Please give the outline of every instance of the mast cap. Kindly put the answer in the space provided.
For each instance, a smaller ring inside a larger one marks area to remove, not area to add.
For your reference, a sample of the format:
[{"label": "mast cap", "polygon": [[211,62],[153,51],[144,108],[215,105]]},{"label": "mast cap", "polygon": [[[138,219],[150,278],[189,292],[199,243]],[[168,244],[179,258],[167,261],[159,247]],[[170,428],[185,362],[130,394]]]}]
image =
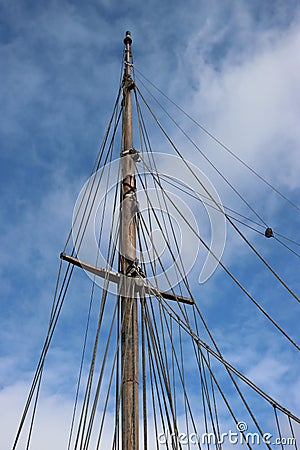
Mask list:
[{"label": "mast cap", "polygon": [[124,39],[124,44],[126,45],[128,42],[130,46],[132,44],[132,40],[130,31],[126,31],[126,35]]}]

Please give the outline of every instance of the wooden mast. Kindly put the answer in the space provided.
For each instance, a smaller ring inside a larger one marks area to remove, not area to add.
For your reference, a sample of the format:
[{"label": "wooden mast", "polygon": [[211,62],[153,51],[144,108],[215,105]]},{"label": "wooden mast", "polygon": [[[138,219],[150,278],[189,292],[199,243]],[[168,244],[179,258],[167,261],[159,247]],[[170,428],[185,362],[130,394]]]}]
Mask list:
[{"label": "wooden mast", "polygon": [[193,299],[177,295],[173,292],[163,291],[147,283],[147,279],[137,264],[136,253],[136,239],[137,233],[135,216],[138,209],[136,195],[135,162],[138,158],[138,153],[133,147],[132,124],[132,90],[135,86],[131,74],[131,49],[132,39],[128,30],[124,39],[125,47],[125,66],[123,80],[122,121],[121,177],[120,214],[119,259],[119,272],[98,267],[61,252],[60,258],[64,260],[110,282],[118,284],[121,301],[122,332],[121,343],[121,428],[122,450],[139,450],[139,397],[138,393],[139,381],[139,371],[138,362],[139,356],[138,313],[138,304],[137,295],[153,295],[165,299],[192,305],[194,303]]},{"label": "wooden mast", "polygon": [[122,333],[121,365],[122,371],[121,411],[122,415],[122,450],[138,450],[139,431],[138,426],[139,419],[138,408],[138,384],[139,380],[138,369],[138,324],[137,301],[134,281],[130,278],[135,276],[132,269],[136,260],[136,223],[135,219],[136,203],[136,192],[135,169],[132,130],[132,96],[131,91],[134,85],[131,75],[131,49],[132,39],[128,30],[124,39],[125,49],[125,66],[123,82],[123,111],[121,164],[122,172],[120,218],[120,271],[125,276],[121,291]]}]

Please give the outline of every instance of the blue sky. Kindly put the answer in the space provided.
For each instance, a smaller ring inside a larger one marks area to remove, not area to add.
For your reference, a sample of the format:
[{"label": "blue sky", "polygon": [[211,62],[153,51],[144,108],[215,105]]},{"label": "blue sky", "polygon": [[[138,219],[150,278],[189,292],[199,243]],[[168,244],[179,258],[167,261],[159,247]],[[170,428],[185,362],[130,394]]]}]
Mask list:
[{"label": "blue sky", "polygon": [[[1,422],[0,449],[8,449],[14,434],[46,329],[58,266],[58,258],[70,229],[73,210],[78,195],[91,170],[114,103],[119,80],[125,30],[132,30],[135,66],[261,174],[295,202],[299,204],[300,136],[299,126],[300,102],[299,93],[300,9],[297,1],[167,1],[150,0],[146,3],[131,1],[46,2],[0,0],[0,56],[1,60],[0,93],[2,114],[0,124],[1,224],[0,411]],[[300,388],[298,355],[265,321],[218,268],[212,279],[202,285],[197,284],[197,272],[193,273],[195,291],[203,300],[203,311],[227,358],[289,408],[299,414]],[[229,229],[223,260],[295,340],[299,339],[298,323],[299,305],[275,281]],[[216,163],[274,229],[299,242],[299,212],[289,206],[222,151],[198,129],[189,129]],[[61,363],[67,359],[71,368],[76,362],[57,340],[50,366],[50,387],[47,393],[49,419],[63,424],[70,400],[54,384],[63,385],[67,367]],[[273,241],[263,239],[246,230],[247,235],[294,290],[299,293],[299,259]],[[194,150],[187,147],[186,156],[203,170],[215,185],[224,203],[243,212],[242,207]],[[80,308],[78,299],[73,311],[69,303],[64,314],[70,328],[80,320],[76,315]],[[83,275],[77,279],[75,291],[84,296],[89,288]],[[64,404],[56,418],[54,412],[58,401]],[[178,130],[173,136],[183,142]],[[71,339],[59,331],[68,344]]]}]

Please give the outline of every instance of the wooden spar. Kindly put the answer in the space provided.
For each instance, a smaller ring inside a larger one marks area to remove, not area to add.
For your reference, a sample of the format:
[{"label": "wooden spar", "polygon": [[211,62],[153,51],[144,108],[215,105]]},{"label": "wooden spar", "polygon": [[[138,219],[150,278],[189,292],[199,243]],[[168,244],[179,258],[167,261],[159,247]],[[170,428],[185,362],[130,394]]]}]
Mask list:
[{"label": "wooden spar", "polygon": [[122,180],[121,185],[120,228],[120,249],[119,260],[120,270],[124,277],[124,285],[125,291],[121,298],[122,333],[121,346],[121,364],[122,376],[121,399],[122,429],[122,450],[139,450],[139,418],[138,405],[139,401],[138,392],[139,379],[138,358],[138,321],[137,300],[134,285],[131,281],[129,272],[132,261],[136,261],[136,227],[135,216],[136,196],[135,163],[131,153],[133,149],[132,124],[132,99],[131,90],[134,85],[131,75],[131,49],[132,39],[128,30],[124,39],[125,49],[125,66],[123,84],[122,148],[121,157]]},{"label": "wooden spar", "polygon": [[81,267],[82,269],[94,274],[95,275],[113,282],[118,283],[119,283],[120,279],[120,275],[118,272],[110,271],[107,270],[103,268],[99,268],[69,255],[65,253],[61,253],[60,256],[61,259],[70,263],[78,267]]},{"label": "wooden spar", "polygon": [[[118,284],[122,283],[122,287],[124,284],[123,279],[124,277],[120,273],[115,271],[97,267],[64,253],[60,253],[60,258],[95,275],[114,283]],[[153,286],[151,286],[145,281],[141,278],[132,278],[132,283],[135,283],[135,290],[143,293],[144,294],[152,295],[157,297],[192,305],[194,303],[193,299],[186,297],[174,294],[174,293],[161,290]]]}]

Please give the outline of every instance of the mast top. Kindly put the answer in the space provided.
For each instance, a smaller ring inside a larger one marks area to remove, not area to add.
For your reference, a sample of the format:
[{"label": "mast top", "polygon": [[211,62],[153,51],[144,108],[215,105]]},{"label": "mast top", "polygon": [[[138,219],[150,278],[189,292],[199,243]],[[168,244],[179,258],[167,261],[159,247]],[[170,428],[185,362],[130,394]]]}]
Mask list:
[{"label": "mast top", "polygon": [[127,42],[130,46],[132,44],[132,40],[130,31],[126,31],[126,35],[124,39],[124,43],[126,46]]}]

